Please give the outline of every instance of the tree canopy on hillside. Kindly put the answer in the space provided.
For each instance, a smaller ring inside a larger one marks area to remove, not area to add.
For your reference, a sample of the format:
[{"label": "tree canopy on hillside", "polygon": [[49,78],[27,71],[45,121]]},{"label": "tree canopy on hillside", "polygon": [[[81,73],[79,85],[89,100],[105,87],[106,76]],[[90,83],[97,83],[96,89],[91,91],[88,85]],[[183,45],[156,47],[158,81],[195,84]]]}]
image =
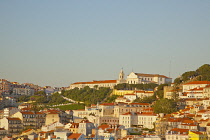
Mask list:
[{"label": "tree canopy on hillside", "polygon": [[75,88],[71,90],[65,91],[61,94],[68,98],[72,99],[76,101],[81,101],[85,103],[85,105],[89,106],[91,104],[97,104],[95,103],[103,101],[107,96],[109,96],[112,91],[110,88],[104,87],[99,87],[98,89],[94,88],[91,88],[88,86],[85,87],[81,89],[77,88]]},{"label": "tree canopy on hillside", "polygon": [[173,112],[176,112],[177,110],[177,105],[175,101],[171,99],[163,98],[161,99],[156,101],[156,103],[154,105],[154,112],[157,113],[164,113],[169,114]]},{"label": "tree canopy on hillside", "polygon": [[197,79],[197,80],[202,81],[210,81],[210,65],[208,64],[204,64],[195,71],[189,71],[185,72],[179,77],[174,80],[175,85],[176,84],[179,84],[183,82],[187,81],[197,76],[199,76]]}]

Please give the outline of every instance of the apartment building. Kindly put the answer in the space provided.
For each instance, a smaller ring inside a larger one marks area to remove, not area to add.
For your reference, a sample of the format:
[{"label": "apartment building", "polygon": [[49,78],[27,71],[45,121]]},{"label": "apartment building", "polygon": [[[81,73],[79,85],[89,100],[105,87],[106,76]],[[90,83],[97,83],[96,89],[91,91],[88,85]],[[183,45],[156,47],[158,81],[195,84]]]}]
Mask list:
[{"label": "apartment building", "polygon": [[8,80],[4,79],[0,79],[0,94],[3,93],[10,93],[11,89],[11,84]]},{"label": "apartment building", "polygon": [[90,135],[91,133],[92,135],[92,129],[94,129],[95,128],[94,123],[92,123],[87,120],[83,120],[79,123],[78,132],[79,133],[81,133],[85,135],[86,136]]},{"label": "apartment building", "polygon": [[119,115],[124,114],[128,112],[142,112],[143,110],[151,108],[151,105],[148,103],[131,103],[127,104],[119,104],[115,106],[114,107],[114,112],[113,116],[115,117],[119,117]]},{"label": "apartment building", "polygon": [[8,130],[8,134],[15,135],[20,134],[20,133],[23,129],[23,125],[21,119],[19,118],[15,118],[7,117],[9,118],[3,117],[5,118],[1,119],[1,128],[5,128],[3,129]]},{"label": "apartment building", "polygon": [[6,129],[2,128],[0,128],[0,139],[4,138],[8,133],[8,131]]},{"label": "apartment building", "polygon": [[158,116],[152,112],[128,112],[124,114],[121,114],[119,118],[119,123],[120,125],[124,125],[126,129],[127,128],[134,127],[134,126],[137,127],[147,128],[152,129],[154,128],[154,124],[156,120],[156,119]]},{"label": "apartment building", "polygon": [[38,129],[45,124],[45,118],[46,118],[44,113],[40,112],[35,112],[37,113],[30,111],[25,111],[27,112],[21,111],[20,111],[16,113],[11,116],[14,117],[20,118],[21,122],[22,120],[23,128],[26,129]]},{"label": "apartment building", "polygon": [[69,114],[66,113],[66,112],[58,110],[46,110],[48,111],[44,112],[46,114],[45,121],[45,125],[48,125],[55,122],[59,122],[65,124],[70,122],[70,119]]}]

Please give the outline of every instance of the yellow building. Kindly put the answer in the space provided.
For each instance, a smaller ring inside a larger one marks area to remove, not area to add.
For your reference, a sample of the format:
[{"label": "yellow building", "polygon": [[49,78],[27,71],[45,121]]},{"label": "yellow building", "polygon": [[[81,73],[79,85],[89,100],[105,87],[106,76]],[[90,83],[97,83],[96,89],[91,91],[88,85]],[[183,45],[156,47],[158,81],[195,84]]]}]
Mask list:
[{"label": "yellow building", "polygon": [[207,140],[208,139],[207,135],[203,134],[202,132],[194,131],[189,131],[188,137],[189,135],[189,140]]},{"label": "yellow building", "polygon": [[112,93],[112,95],[117,95],[121,96],[127,94],[134,94],[135,91],[133,90],[118,90],[114,89]]}]

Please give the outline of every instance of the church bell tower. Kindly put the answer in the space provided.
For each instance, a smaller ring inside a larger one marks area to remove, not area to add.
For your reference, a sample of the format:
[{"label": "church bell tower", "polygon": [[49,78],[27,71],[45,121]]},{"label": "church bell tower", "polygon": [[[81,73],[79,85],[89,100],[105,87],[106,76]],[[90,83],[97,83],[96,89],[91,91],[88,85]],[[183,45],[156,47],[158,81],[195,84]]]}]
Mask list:
[{"label": "church bell tower", "polygon": [[122,68],[119,74],[119,76],[117,82],[118,80],[118,84],[122,83],[126,83],[126,80],[124,78],[124,73]]},{"label": "church bell tower", "polygon": [[119,78],[120,82],[122,80],[124,80],[124,73],[122,68],[119,74]]}]

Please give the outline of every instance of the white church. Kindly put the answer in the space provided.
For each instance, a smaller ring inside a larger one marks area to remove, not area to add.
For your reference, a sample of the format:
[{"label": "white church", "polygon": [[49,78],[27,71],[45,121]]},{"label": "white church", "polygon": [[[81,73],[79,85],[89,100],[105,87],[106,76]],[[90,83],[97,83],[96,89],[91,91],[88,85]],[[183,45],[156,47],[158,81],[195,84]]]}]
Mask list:
[{"label": "white church", "polygon": [[154,83],[159,85],[162,84],[168,83],[172,83],[172,78],[167,77],[167,76],[156,74],[150,74],[136,73],[132,72],[128,75],[126,79],[125,79],[123,70],[121,70],[119,74],[118,80],[106,80],[100,81],[82,82],[77,82],[70,85],[69,89],[73,89],[77,87],[78,88],[84,88],[85,86],[89,86],[90,88],[101,87],[111,87],[109,88],[113,89],[115,85],[123,83],[134,84],[143,84]]}]

